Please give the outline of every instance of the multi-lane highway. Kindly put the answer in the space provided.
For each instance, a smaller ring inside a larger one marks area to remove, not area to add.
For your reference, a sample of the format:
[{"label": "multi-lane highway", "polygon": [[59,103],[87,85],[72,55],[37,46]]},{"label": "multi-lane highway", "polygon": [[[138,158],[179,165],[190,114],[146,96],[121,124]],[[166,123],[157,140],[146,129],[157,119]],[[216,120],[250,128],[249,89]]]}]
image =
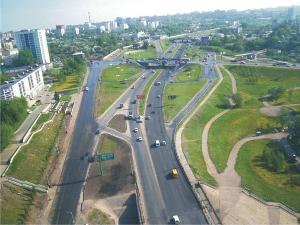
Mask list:
[{"label": "multi-lane highway", "polygon": [[61,181],[58,185],[60,186],[57,199],[57,206],[54,213],[53,222],[55,224],[72,224],[72,214],[75,216],[81,189],[84,182],[88,166],[88,162],[85,160],[81,160],[81,157],[87,153],[92,154],[93,146],[95,139],[95,131],[97,127],[97,123],[95,121],[93,116],[94,110],[94,105],[96,86],[100,71],[109,64],[105,62],[101,62],[89,65],[90,69],[90,73],[88,78],[87,85],[89,87],[89,91],[84,93],[83,97],[72,140],[69,153],[65,163]]},{"label": "multi-lane highway", "polygon": [[[140,190],[144,199],[144,205],[147,216],[147,223],[152,224],[164,224],[169,222],[170,218],[174,215],[178,215],[184,224],[207,224],[206,220],[200,208],[188,182],[180,170],[179,164],[176,158],[173,142],[173,134],[177,125],[188,111],[189,112],[207,91],[212,84],[209,80],[213,80],[215,76],[214,71],[210,68],[214,65],[209,60],[209,64],[205,66],[204,74],[208,81],[204,88],[189,102],[166,129],[163,116],[163,107],[162,98],[157,98],[157,94],[163,96],[163,88],[165,84],[169,79],[170,74],[169,70],[165,71],[157,79],[162,85],[151,87],[147,103],[151,103],[151,107],[147,107],[145,115],[151,115],[150,120],[145,120],[144,123],[138,123],[133,120],[129,121],[131,136],[127,136],[116,132],[110,132],[116,136],[121,137],[131,144],[136,164],[136,171],[142,190]],[[97,62],[90,65],[90,73],[87,84],[89,91],[84,94],[73,137],[69,154],[64,169],[57,200],[57,207],[54,214],[53,224],[68,224],[73,223],[73,217],[75,218],[81,190],[85,180],[88,167],[88,162],[80,158],[87,153],[92,154],[93,148],[99,137],[95,134],[95,130],[100,127],[104,131],[109,132],[110,130],[106,127],[109,121],[117,111],[120,103],[128,103],[127,107],[121,110],[126,114],[131,110],[134,116],[138,115],[138,105],[129,103],[139,94],[143,92],[144,87],[153,74],[149,69],[143,72],[145,79],[139,78],[135,83],[135,88],[127,90],[104,114],[97,122],[93,117],[95,92],[99,74],[103,68],[107,66],[109,62]],[[172,168],[177,168],[179,172],[179,179],[170,179],[169,175]],[[150,147],[155,140],[166,141],[167,145],[156,148]],[[174,58],[180,58],[185,48],[182,44]],[[138,142],[137,137],[142,137],[144,141]],[[133,128],[138,128],[138,132],[133,132]],[[170,72],[175,73],[176,69]]]}]

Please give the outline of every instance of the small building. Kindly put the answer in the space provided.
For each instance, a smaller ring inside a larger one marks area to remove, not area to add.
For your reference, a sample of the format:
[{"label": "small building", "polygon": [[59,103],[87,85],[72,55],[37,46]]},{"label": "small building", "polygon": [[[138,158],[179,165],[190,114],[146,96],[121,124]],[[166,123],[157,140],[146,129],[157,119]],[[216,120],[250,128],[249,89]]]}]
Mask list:
[{"label": "small building", "polygon": [[72,54],[73,58],[77,58],[84,59],[85,55],[82,51],[80,52],[76,52]]},{"label": "small building", "polygon": [[11,79],[0,86],[0,99],[3,100],[11,100],[15,97],[24,97],[28,99],[33,98],[38,95],[39,91],[41,91],[44,87],[44,81],[43,76],[42,67],[37,65],[38,66],[32,66],[27,69]]}]

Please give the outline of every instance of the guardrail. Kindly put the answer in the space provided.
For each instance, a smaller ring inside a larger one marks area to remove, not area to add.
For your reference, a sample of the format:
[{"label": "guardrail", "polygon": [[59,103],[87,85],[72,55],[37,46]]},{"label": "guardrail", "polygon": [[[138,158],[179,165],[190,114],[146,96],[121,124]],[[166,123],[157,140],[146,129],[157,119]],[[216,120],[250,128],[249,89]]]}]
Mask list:
[{"label": "guardrail", "polygon": [[295,212],[294,210],[288,207],[287,206],[280,203],[274,202],[268,202],[262,199],[253,193],[249,192],[251,191],[244,188],[242,188],[242,193],[246,194],[247,196],[251,197],[265,205],[270,206],[272,206],[280,208],[290,214],[294,216],[300,220],[300,214]]},{"label": "guardrail", "polygon": [[28,190],[35,190],[40,192],[47,193],[48,191],[48,187],[38,184],[34,184],[30,182],[26,181],[24,181],[11,177],[7,177],[7,181],[12,184],[16,185]]}]

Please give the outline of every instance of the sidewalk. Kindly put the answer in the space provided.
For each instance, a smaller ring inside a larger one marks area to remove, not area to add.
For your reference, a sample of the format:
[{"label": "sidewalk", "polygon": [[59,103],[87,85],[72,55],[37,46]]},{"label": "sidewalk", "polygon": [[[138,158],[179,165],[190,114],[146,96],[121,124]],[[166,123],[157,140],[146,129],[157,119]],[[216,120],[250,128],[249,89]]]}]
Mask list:
[{"label": "sidewalk", "polygon": [[33,124],[37,118],[40,114],[42,112],[49,106],[50,102],[51,101],[47,101],[46,103],[39,106],[30,114],[27,117],[15,133],[15,136],[12,142],[14,142],[13,143],[7,146],[0,154],[1,161],[0,164],[0,174],[2,175],[9,163],[10,158],[11,158],[16,151],[23,143],[22,141],[27,132],[30,130]]}]

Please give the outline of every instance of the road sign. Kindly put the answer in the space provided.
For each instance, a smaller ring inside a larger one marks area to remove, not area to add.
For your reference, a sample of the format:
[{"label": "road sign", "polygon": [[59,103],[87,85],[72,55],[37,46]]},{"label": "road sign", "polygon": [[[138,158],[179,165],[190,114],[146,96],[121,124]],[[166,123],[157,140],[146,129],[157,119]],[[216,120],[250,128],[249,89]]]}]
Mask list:
[{"label": "road sign", "polygon": [[103,174],[102,163],[103,161],[114,160],[114,153],[103,153],[101,154],[96,154],[95,159],[96,157],[96,160],[99,164],[100,175],[102,176]]},{"label": "road sign", "polygon": [[137,99],[144,99],[145,95],[144,97],[144,94],[139,94],[141,95],[137,95]]},{"label": "road sign", "polygon": [[114,153],[101,153],[103,154],[98,154],[96,155],[97,159],[97,161],[101,161],[99,160],[104,161],[113,160],[114,158]]},{"label": "road sign", "polygon": [[169,95],[168,98],[169,100],[173,100],[176,99],[177,96],[175,95]]}]

